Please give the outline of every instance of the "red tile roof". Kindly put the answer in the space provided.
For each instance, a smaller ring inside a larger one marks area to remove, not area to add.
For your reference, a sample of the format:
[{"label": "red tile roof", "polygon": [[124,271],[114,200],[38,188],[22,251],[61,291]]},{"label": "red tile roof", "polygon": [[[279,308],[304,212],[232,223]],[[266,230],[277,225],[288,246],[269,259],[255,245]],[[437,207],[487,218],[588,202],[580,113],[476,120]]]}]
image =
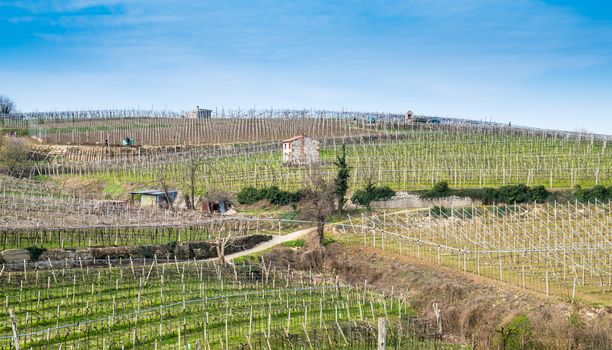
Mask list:
[{"label": "red tile roof", "polygon": [[297,135],[295,136],[285,140],[283,140],[283,143],[292,142],[294,141],[302,138],[306,136],[303,135]]}]

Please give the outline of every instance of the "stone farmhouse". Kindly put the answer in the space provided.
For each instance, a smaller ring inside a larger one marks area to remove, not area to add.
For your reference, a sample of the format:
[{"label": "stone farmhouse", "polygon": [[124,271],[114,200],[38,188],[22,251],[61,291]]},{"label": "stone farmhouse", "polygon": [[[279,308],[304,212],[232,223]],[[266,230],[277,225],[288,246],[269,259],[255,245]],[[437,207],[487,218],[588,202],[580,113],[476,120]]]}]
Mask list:
[{"label": "stone farmhouse", "polygon": [[288,165],[300,166],[307,165],[316,165],[320,163],[320,142],[317,140],[301,134],[290,138],[283,141],[283,164]]}]

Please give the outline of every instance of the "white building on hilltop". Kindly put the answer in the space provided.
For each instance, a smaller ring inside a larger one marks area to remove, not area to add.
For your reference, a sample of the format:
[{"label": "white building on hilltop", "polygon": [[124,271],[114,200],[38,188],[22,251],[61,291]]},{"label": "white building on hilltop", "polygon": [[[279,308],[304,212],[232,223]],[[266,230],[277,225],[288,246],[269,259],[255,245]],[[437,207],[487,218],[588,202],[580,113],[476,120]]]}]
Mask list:
[{"label": "white building on hilltop", "polygon": [[315,165],[320,163],[320,150],[319,141],[304,135],[298,135],[283,141],[283,163],[286,165]]},{"label": "white building on hilltop", "polygon": [[211,118],[212,114],[212,110],[207,109],[203,109],[198,106],[196,106],[196,108],[192,111],[187,112],[185,115],[186,118],[191,119],[207,119]]}]

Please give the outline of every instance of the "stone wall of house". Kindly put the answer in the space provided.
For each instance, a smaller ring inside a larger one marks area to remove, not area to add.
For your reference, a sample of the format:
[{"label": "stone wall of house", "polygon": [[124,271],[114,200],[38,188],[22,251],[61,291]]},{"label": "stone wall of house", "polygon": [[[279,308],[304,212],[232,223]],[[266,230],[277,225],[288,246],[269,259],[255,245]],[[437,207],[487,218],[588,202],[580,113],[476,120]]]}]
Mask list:
[{"label": "stone wall of house", "polygon": [[319,144],[317,140],[310,138],[305,138],[304,155],[304,164],[316,164],[320,163]]},{"label": "stone wall of house", "polygon": [[284,162],[288,164],[295,165],[309,165],[316,164],[320,163],[319,146],[319,142],[313,138],[304,137],[295,140],[291,142],[291,147],[289,151],[284,150]]}]

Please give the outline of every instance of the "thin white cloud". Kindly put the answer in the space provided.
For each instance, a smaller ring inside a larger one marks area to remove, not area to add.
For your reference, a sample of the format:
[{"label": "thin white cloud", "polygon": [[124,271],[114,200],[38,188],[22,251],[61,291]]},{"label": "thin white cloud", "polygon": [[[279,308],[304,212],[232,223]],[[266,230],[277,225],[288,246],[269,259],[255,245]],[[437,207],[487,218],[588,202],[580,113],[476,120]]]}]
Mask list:
[{"label": "thin white cloud", "polygon": [[11,17],[7,20],[12,24],[29,23],[33,21],[34,21],[34,17],[30,16],[19,16],[17,17]]}]

